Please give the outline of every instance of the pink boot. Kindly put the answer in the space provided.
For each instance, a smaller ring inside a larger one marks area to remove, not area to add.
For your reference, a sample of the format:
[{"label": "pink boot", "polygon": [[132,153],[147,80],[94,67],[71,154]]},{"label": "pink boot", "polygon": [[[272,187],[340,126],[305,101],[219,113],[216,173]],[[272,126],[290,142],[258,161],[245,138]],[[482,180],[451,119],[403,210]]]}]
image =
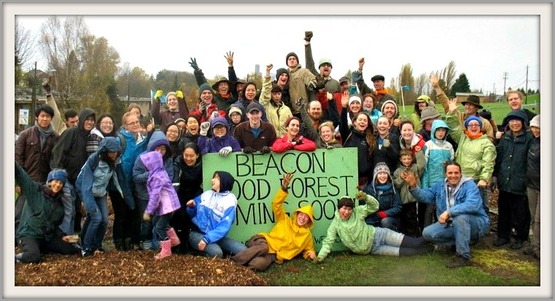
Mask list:
[{"label": "pink boot", "polygon": [[181,242],[175,231],[173,227],[170,227],[167,231],[167,235],[168,235],[171,241],[171,247],[173,247],[178,246]]},{"label": "pink boot", "polygon": [[154,258],[157,260],[162,259],[166,257],[171,256],[172,253],[171,248],[171,240],[167,239],[169,240],[159,241],[161,249],[160,253],[155,255]]}]

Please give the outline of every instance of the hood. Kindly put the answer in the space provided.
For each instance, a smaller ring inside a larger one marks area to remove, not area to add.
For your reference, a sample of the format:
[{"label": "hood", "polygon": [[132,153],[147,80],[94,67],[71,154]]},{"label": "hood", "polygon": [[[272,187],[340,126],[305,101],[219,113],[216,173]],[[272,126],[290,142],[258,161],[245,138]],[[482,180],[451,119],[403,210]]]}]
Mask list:
[{"label": "hood", "polygon": [[[386,163],[382,162],[378,162],[375,167],[373,171],[372,187],[374,191],[378,191],[376,189],[376,185],[380,185],[377,181],[377,177],[378,173],[383,171],[387,173],[388,175],[388,179],[386,183],[392,183],[392,176],[389,168]],[[395,188],[393,185],[393,189],[395,193]]]},{"label": "hood", "polygon": [[220,179],[220,193],[226,192],[227,191],[231,191],[233,188],[235,180],[233,176],[229,173],[225,171],[217,171],[214,173],[219,175]]},{"label": "hood", "polygon": [[80,129],[84,129],[84,123],[87,118],[91,116],[95,117],[95,124],[96,122],[96,114],[94,110],[90,108],[86,108],[82,109],[79,115],[79,119],[78,126]]},{"label": "hood", "polygon": [[440,119],[437,119],[433,121],[431,129],[430,139],[434,142],[438,142],[436,138],[435,137],[435,133],[438,128],[445,128],[447,129],[445,138],[440,141],[446,141],[447,135],[449,134],[450,130],[449,126],[447,125],[445,121]]},{"label": "hood", "polygon": [[528,116],[524,110],[512,110],[512,111],[508,113],[506,117],[503,119],[502,123],[502,127],[504,128],[508,125],[509,121],[515,119],[519,119],[523,122],[525,126],[528,126],[529,122],[528,121]]},{"label": "hood", "polygon": [[212,133],[215,126],[215,125],[220,124],[224,125],[225,126],[227,130],[226,132],[226,136],[230,134],[229,128],[229,124],[226,119],[225,117],[218,116],[212,120],[210,125],[211,127],[211,129]]},{"label": "hood", "polygon": [[[297,216],[298,213],[301,212],[306,214],[309,216],[310,220],[308,227],[310,229],[314,227],[314,222],[313,209],[312,205],[306,205],[302,207],[295,210],[293,217],[294,221],[296,221]],[[296,222],[294,223],[296,226]]]},{"label": "hood", "polygon": [[168,140],[163,132],[159,130],[155,130],[152,135],[148,143],[147,147],[147,151],[152,151],[157,147],[161,145],[165,145],[167,148],[167,150],[170,150],[170,145]]},{"label": "hood", "polygon": [[140,155],[141,160],[145,166],[148,171],[151,172],[158,170],[164,170],[164,165],[161,152],[156,151],[150,151]]},{"label": "hood", "polygon": [[100,141],[98,150],[97,151],[98,153],[113,152],[120,152],[122,151],[122,147],[119,141],[114,137],[108,136],[110,137],[106,137]]}]

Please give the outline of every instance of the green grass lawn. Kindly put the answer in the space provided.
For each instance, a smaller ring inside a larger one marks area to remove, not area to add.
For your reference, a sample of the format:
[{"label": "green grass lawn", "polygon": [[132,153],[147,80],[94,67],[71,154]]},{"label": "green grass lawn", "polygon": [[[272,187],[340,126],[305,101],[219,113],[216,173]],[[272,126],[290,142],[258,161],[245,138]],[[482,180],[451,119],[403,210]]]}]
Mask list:
[{"label": "green grass lawn", "polygon": [[519,256],[512,250],[482,246],[472,250],[473,262],[471,266],[455,269],[446,269],[445,264],[451,260],[453,255],[451,251],[435,251],[429,254],[401,257],[370,255],[357,255],[346,252],[333,253],[322,263],[318,264],[299,258],[279,265],[274,263],[267,272],[259,273],[271,286],[540,286],[540,271],[538,263]]}]

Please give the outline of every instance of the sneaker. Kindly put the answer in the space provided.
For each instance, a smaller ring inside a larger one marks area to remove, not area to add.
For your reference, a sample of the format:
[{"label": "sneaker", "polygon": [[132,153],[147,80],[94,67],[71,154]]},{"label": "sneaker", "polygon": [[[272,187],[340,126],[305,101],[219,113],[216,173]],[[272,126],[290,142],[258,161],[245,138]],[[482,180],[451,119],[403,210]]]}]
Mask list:
[{"label": "sneaker", "polygon": [[457,268],[471,265],[470,259],[459,255],[457,255],[453,260],[446,264],[446,267],[449,268]]},{"label": "sneaker", "polygon": [[508,244],[510,241],[508,239],[502,238],[497,238],[497,240],[492,244],[495,246],[502,246]]},{"label": "sneaker", "polygon": [[94,254],[94,251],[90,249],[82,249],[81,252],[82,257],[86,257],[90,256]]},{"label": "sneaker", "polygon": [[511,249],[516,250],[521,249],[523,246],[523,242],[520,240],[516,240],[512,243],[511,248]]}]

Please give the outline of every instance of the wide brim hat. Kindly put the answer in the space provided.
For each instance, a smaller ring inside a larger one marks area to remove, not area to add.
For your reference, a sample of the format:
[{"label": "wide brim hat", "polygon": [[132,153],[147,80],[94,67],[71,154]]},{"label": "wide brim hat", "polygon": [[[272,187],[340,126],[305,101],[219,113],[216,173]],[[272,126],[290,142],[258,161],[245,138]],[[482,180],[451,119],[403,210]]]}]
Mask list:
[{"label": "wide brim hat", "polygon": [[218,81],[213,84],[212,87],[214,90],[218,90],[217,89],[220,83],[225,82],[228,84],[229,88],[233,87],[232,86],[231,82],[225,77],[222,77],[218,79]]},{"label": "wide brim hat", "polygon": [[480,99],[478,96],[474,95],[469,95],[466,99],[466,100],[461,102],[462,105],[464,105],[467,103],[477,106],[480,109],[484,108],[482,107],[484,106],[480,105]]}]

